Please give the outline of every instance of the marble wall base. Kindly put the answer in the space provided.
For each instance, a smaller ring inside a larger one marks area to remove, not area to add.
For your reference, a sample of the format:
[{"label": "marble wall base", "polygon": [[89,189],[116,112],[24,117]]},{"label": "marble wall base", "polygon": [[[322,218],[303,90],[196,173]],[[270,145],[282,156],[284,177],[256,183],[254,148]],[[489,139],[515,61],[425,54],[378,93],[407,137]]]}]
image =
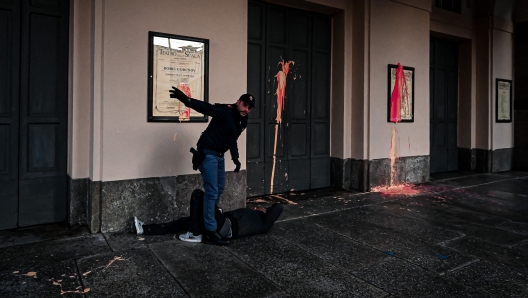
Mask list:
[{"label": "marble wall base", "polygon": [[[391,168],[390,159],[364,160],[332,158],[332,174],[331,176],[332,186],[343,189],[353,189],[363,191],[368,191],[372,188],[382,186],[387,186],[391,184]],[[429,181],[429,156],[415,156],[411,157],[402,157],[395,160],[395,176],[393,179],[393,184],[410,183],[421,183]]]},{"label": "marble wall base", "polygon": [[68,222],[71,227],[88,224],[87,216],[89,188],[90,179],[86,178],[80,179],[73,179],[68,176],[69,197],[68,200]]},{"label": "marble wall base", "polygon": [[404,183],[415,184],[429,181],[430,175],[430,169],[429,156],[412,156],[408,157],[401,157],[396,159],[394,163],[394,177],[391,177],[391,160],[387,158],[385,159],[370,160],[369,171],[369,189],[376,187],[383,187],[393,185],[398,185]]},{"label": "marble wall base", "polygon": [[492,150],[492,163],[491,171],[493,172],[497,172],[508,171],[512,170],[513,164],[513,148],[506,148],[502,149]]},{"label": "marble wall base", "polygon": [[[134,215],[147,224],[165,222],[189,215],[189,207],[190,195],[194,189],[203,189],[202,180],[200,174],[166,177],[147,178],[104,182],[91,180],[87,178],[81,179],[71,179],[70,186],[70,225],[88,225],[91,232],[110,232],[133,231],[134,227],[133,220]],[[226,211],[245,207],[246,195],[246,170],[239,173],[226,172],[226,186],[223,194],[218,205]]]},{"label": "marble wall base", "polygon": [[496,172],[509,171],[514,169],[514,156],[516,151],[512,148],[504,148],[502,149],[491,150],[481,149],[471,149],[475,151],[475,157],[476,162],[474,170],[478,172]]}]

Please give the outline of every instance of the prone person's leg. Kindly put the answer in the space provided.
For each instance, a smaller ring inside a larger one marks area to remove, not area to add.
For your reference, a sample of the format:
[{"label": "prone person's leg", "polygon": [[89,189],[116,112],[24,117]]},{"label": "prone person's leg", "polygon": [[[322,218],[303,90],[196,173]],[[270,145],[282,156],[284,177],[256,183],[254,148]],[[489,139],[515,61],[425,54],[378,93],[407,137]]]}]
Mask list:
[{"label": "prone person's leg", "polygon": [[192,233],[196,236],[202,234],[204,230],[203,204],[204,202],[204,191],[197,189],[192,192],[190,203],[190,210],[189,227],[188,231]]},{"label": "prone person's leg", "polygon": [[166,223],[158,224],[144,225],[142,226],[143,230],[143,235],[154,235],[173,234],[179,231],[187,230],[189,226],[189,217],[185,217]]}]

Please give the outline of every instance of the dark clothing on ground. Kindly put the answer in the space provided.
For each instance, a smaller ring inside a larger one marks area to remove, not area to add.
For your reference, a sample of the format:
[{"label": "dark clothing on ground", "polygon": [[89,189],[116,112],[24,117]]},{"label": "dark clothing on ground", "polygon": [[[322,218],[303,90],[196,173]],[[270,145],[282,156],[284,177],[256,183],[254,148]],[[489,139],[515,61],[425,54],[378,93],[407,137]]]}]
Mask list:
[{"label": "dark clothing on ground", "polygon": [[[268,232],[272,227],[283,211],[283,205],[277,203],[267,208],[266,212],[245,208],[241,208],[227,212],[222,213],[217,209],[215,213],[220,229],[225,221],[226,217],[231,221],[232,233],[231,239],[235,239],[251,235],[259,234]],[[143,225],[143,235],[150,235],[173,234],[181,231],[191,231],[195,236],[203,234],[205,231],[202,215],[203,199],[203,192],[196,189],[191,197],[190,216],[181,218],[177,220],[167,223],[159,224]]]},{"label": "dark clothing on ground", "polygon": [[199,139],[197,145],[199,149],[203,149],[215,151],[219,153],[224,153],[228,150],[230,150],[231,158],[235,159],[239,158],[237,143],[238,138],[242,132],[247,126],[248,116],[241,117],[235,105],[219,104],[212,105],[195,99],[190,98],[189,104],[185,105],[199,112],[212,117],[212,119],[210,123]]},{"label": "dark clothing on ground", "polygon": [[232,239],[240,238],[245,236],[259,234],[268,232],[279,217],[283,211],[283,206],[277,203],[267,208],[266,212],[259,211],[246,208],[242,208],[227,212],[222,215],[230,219],[232,226]]}]

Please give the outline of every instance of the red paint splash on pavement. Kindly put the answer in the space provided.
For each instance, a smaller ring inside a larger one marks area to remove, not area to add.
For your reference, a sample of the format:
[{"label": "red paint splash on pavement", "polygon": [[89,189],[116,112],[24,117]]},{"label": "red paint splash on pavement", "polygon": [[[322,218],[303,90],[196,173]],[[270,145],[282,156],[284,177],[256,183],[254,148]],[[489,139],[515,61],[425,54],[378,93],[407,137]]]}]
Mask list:
[{"label": "red paint splash on pavement", "polygon": [[421,193],[421,190],[414,187],[416,186],[404,183],[399,185],[388,187],[383,187],[385,186],[377,187],[370,190],[373,192],[378,192],[382,194],[382,196],[389,196],[402,195],[416,195]]}]

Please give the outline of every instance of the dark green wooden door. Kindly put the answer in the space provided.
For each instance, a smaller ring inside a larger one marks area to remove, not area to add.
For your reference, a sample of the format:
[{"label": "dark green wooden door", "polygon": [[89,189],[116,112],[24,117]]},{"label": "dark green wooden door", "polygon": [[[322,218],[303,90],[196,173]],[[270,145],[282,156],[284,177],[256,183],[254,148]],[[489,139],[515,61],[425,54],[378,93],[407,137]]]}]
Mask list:
[{"label": "dark green wooden door", "polygon": [[[248,92],[257,95],[257,109],[249,115],[247,147],[248,192],[249,196],[326,187],[330,185],[330,159],[329,155],[330,143],[330,110],[331,16],[254,1],[250,1],[248,19]],[[280,92],[281,76],[286,85],[283,109],[279,105],[278,95]],[[284,64],[289,71],[286,77]]]},{"label": "dark green wooden door", "polygon": [[24,0],[14,1],[0,0],[0,87],[0,205],[0,229],[6,229],[48,223],[64,221],[67,215],[67,178],[66,170],[67,148],[68,35],[69,1],[63,0]]}]

